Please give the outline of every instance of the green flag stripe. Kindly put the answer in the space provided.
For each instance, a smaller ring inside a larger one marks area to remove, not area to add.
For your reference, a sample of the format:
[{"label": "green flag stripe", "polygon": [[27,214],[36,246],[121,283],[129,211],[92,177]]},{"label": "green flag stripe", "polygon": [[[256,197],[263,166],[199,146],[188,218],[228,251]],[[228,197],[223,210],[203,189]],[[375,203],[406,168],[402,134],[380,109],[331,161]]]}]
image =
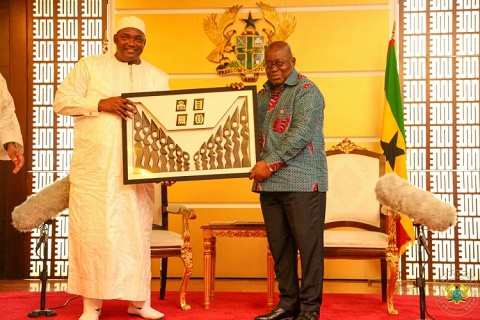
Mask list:
[{"label": "green flag stripe", "polygon": [[397,124],[399,130],[405,139],[404,120],[404,114],[402,101],[402,97],[400,89],[400,84],[397,67],[395,48],[395,40],[391,38],[389,45],[387,60],[386,72],[385,77],[385,90],[386,98],[390,106],[392,114]]}]

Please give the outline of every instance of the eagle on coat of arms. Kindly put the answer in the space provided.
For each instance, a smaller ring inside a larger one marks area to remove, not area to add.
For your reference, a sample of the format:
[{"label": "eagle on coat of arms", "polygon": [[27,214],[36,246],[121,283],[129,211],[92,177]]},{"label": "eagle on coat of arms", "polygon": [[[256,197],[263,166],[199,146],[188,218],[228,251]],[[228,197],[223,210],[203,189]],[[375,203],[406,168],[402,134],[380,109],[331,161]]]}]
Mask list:
[{"label": "eagle on coat of arms", "polygon": [[210,39],[216,46],[207,57],[208,60],[215,63],[225,63],[225,53],[233,52],[233,47],[231,43],[231,38],[236,32],[236,30],[232,30],[226,31],[227,28],[232,25],[238,12],[242,6],[240,5],[235,5],[225,11],[217,23],[217,15],[213,13],[203,21],[204,29]]}]

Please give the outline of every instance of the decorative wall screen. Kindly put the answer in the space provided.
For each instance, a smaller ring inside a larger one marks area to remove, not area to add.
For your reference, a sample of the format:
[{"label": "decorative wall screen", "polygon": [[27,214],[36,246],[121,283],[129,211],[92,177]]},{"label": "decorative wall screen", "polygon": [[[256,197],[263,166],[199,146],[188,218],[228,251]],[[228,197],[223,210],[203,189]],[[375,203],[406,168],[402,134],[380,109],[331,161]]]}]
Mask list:
[{"label": "decorative wall screen", "polygon": [[[467,275],[472,280],[480,280],[480,109],[479,105],[480,95],[479,74],[480,62],[480,1],[427,1],[410,0],[399,2],[400,36],[397,49],[400,56],[399,72],[403,86],[407,151],[408,178],[412,184],[435,193],[441,200],[453,204],[458,210],[458,225],[444,232],[427,233],[427,240],[431,255],[426,257],[425,276],[426,281],[440,280],[449,273],[459,271]],[[402,257],[402,279],[416,279],[418,267],[417,247],[415,243]]]},{"label": "decorative wall screen", "polygon": [[[81,57],[102,53],[102,41],[106,28],[107,0],[32,0],[29,4],[29,10],[28,19],[30,23],[29,32],[29,49],[31,61],[29,65],[31,82],[29,86],[31,106],[31,125],[29,131],[29,136],[32,140],[32,170],[29,174],[33,194],[56,180],[68,174],[73,144],[73,132],[74,118],[56,115],[52,106],[56,89],[74,65]],[[48,248],[49,268],[49,277],[54,278],[66,277],[68,270],[68,216],[66,212],[60,215],[50,229]],[[42,261],[36,250],[39,235],[39,228],[32,233],[31,243],[30,276],[37,278],[42,270]]]}]

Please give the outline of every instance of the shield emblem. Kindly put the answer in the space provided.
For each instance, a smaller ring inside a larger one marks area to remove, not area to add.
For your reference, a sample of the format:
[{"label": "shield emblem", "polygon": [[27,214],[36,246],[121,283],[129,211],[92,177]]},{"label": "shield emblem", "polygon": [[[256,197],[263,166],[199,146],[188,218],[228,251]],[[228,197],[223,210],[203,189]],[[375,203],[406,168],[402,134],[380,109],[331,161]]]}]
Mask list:
[{"label": "shield emblem", "polygon": [[236,56],[238,64],[243,68],[249,71],[254,70],[260,66],[263,62],[264,58],[264,37],[259,35],[253,34],[243,34],[243,35],[236,37]]}]

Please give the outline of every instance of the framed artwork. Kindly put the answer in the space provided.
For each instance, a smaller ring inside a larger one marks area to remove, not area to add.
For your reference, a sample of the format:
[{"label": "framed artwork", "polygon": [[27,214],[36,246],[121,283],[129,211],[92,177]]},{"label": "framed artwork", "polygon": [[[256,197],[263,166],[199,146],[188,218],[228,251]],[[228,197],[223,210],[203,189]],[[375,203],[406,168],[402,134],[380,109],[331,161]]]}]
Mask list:
[{"label": "framed artwork", "polygon": [[258,158],[256,86],[247,86],[241,90],[233,89],[229,87],[132,93],[121,95],[135,102],[136,112],[133,119],[122,121],[123,157],[123,167],[124,183],[129,184],[151,182],[248,177],[249,171]]}]

